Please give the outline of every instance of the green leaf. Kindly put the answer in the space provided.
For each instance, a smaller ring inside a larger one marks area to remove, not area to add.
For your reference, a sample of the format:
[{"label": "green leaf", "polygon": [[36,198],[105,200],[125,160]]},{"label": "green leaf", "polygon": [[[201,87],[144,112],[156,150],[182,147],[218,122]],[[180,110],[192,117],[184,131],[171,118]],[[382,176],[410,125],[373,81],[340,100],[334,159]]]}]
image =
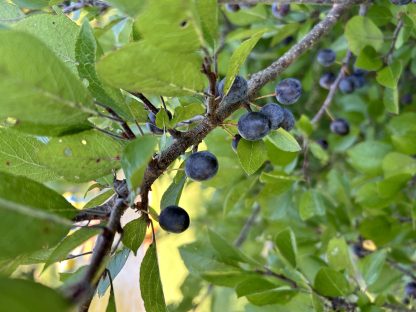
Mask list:
[{"label": "green leaf", "polygon": [[387,255],[385,251],[381,250],[373,253],[365,257],[360,264],[361,272],[362,270],[363,277],[366,282],[368,286],[370,286],[375,283],[380,276],[381,273],[386,260]]},{"label": "green leaf", "polygon": [[357,58],[355,65],[359,68],[371,71],[378,70],[383,64],[381,57],[374,48],[370,46],[366,46],[360,53]]},{"label": "green leaf", "polygon": [[129,143],[124,149],[121,161],[128,185],[130,190],[135,193],[141,182],[143,178],[143,175],[149,161],[153,155],[157,142],[156,138],[152,136],[142,136]]},{"label": "green leaf", "polygon": [[255,179],[246,179],[236,184],[235,184],[226,195],[224,202],[223,210],[224,214],[228,213],[235,207],[244,200],[248,194],[249,191],[257,180]]},{"label": "green leaf", "polygon": [[156,123],[155,121],[156,126],[162,129],[169,128],[170,128],[170,120],[167,111],[163,108],[162,107],[156,115]]},{"label": "green leaf", "polygon": [[307,136],[309,136],[313,133],[314,127],[310,119],[306,115],[302,114],[300,118],[296,123],[296,128],[297,128],[301,131]]},{"label": "green leaf", "polygon": [[297,152],[301,150],[301,148],[299,144],[293,136],[282,128],[280,128],[275,131],[271,133],[267,136],[267,138],[272,144],[278,148],[283,151],[290,152]]},{"label": "green leaf", "polygon": [[80,28],[70,19],[66,15],[34,14],[36,15],[29,16],[15,24],[14,27],[16,30],[23,31],[30,34],[40,40],[75,74],[77,73],[75,55],[75,46]]},{"label": "green leaf", "polygon": [[146,219],[142,215],[142,217],[133,220],[126,224],[123,229],[123,235],[122,239],[123,245],[132,250],[135,255],[137,254],[137,251],[143,242],[145,238],[147,229],[147,223]]},{"label": "green leaf", "polygon": [[299,208],[299,212],[302,220],[306,220],[314,216],[319,215],[325,215],[325,207],[322,195],[318,192],[314,190],[308,190],[310,191],[303,192],[300,199]]},{"label": "green leaf", "polygon": [[5,24],[17,21],[25,17],[24,13],[13,3],[10,3],[4,0],[0,1],[0,24],[6,23]]},{"label": "green leaf", "polygon": [[250,38],[243,42],[233,53],[229,62],[229,63],[223,92],[225,96],[229,91],[234,81],[236,76],[239,72],[241,67],[246,60],[248,56],[262,36],[266,31],[262,31],[257,33]]},{"label": "green leaf", "polygon": [[49,2],[49,0],[14,0],[14,4],[15,3],[22,7],[30,9],[40,9],[47,6]]},{"label": "green leaf", "polygon": [[42,163],[47,163],[49,167],[68,181],[78,182],[86,182],[110,174],[112,169],[120,168],[119,161],[122,147],[121,143],[106,135],[94,130],[58,138],[53,138],[40,150],[39,157]]},{"label": "green leaf", "polygon": [[99,79],[95,69],[97,49],[97,43],[92,29],[87,19],[83,23],[76,42],[75,51],[75,56],[77,64],[77,68],[80,78],[86,80],[88,83],[88,89],[93,97],[100,103],[105,105],[113,109],[123,118],[133,121],[132,114],[127,107],[120,106],[117,102],[125,102],[119,90],[105,87]]},{"label": "green leaf", "polygon": [[52,264],[56,262],[65,260],[70,252],[83,243],[92,237],[96,235],[100,234],[101,230],[92,228],[81,228],[70,235],[65,237],[56,247],[48,258],[46,262],[43,271]]},{"label": "green leaf", "polygon": [[114,290],[111,286],[110,291],[110,295],[106,310],[106,312],[115,312],[117,311],[116,306]]},{"label": "green leaf", "polygon": [[145,255],[141,264],[140,271],[140,282],[141,296],[144,302],[144,305],[147,312],[162,312],[167,310],[164,297],[163,290],[160,278],[158,262],[156,248],[156,246],[153,242],[149,247]]},{"label": "green leaf", "polygon": [[398,88],[393,89],[387,88],[384,91],[383,102],[385,106],[387,112],[394,114],[399,114],[399,92]]},{"label": "green leaf", "polygon": [[218,258],[222,260],[226,264],[234,265],[239,262],[246,262],[251,261],[241,251],[234,246],[229,243],[222,237],[214,232],[213,230],[209,229],[208,232],[210,241],[217,254]]},{"label": "green leaf", "polygon": [[376,79],[378,83],[388,88],[394,89],[398,87],[397,86],[402,70],[402,65],[400,61],[397,61],[392,64],[386,67],[385,67],[379,71],[377,73]]},{"label": "green leaf", "polygon": [[20,279],[14,279],[0,278],[0,300],[2,304],[2,311],[24,312],[33,311],[31,312],[52,311],[63,311],[61,312],[72,311],[70,302],[63,298],[64,297],[54,290],[43,285],[32,281]]},{"label": "green leaf", "polygon": [[43,182],[53,180],[57,180],[58,176],[51,171],[46,164],[41,162],[39,158],[39,151],[43,148],[44,144],[34,137],[20,133],[9,128],[0,128],[0,171],[4,171],[16,175],[26,176],[31,179],[39,182]]},{"label": "green leaf", "polygon": [[0,240],[0,256],[9,257],[13,257],[20,254],[32,252],[44,248],[51,247],[59,242],[66,234],[72,224],[67,218],[71,218],[75,215],[77,210],[70,205],[63,197],[41,184],[23,177],[19,177],[0,172],[0,237],[7,237],[7,239]]},{"label": "green leaf", "polygon": [[2,100],[0,104],[0,118],[12,117],[16,119],[16,128],[36,134],[59,135],[70,132],[82,131],[90,127],[87,119],[90,114],[94,112],[88,92],[82,84],[76,77],[41,41],[26,33],[7,30],[0,30],[0,41],[9,43],[0,47],[0,91],[2,95]]},{"label": "green leaf", "polygon": [[232,268],[234,269],[223,271],[208,271],[204,272],[201,276],[202,278],[210,283],[218,286],[229,287],[234,288],[240,283],[248,277],[256,274],[246,272],[240,269]]},{"label": "green leaf", "polygon": [[264,278],[258,277],[252,277],[244,280],[244,281],[237,285],[236,289],[236,293],[238,297],[246,296],[252,294],[258,293],[263,291],[272,289],[277,287],[278,285],[275,284]]},{"label": "green leaf", "polygon": [[[112,279],[115,280],[116,276],[117,276],[124,266],[127,260],[130,253],[130,251],[128,248],[124,248],[116,252],[110,259],[108,263],[107,268]],[[101,279],[98,285],[97,289],[97,293],[99,297],[105,296],[104,295],[107,289],[110,285],[110,280],[107,274],[105,277]]]},{"label": "green leaf", "polygon": [[199,28],[203,35],[206,42],[214,49],[217,39],[218,35],[218,4],[216,0],[193,0],[195,5],[196,17],[198,20]]},{"label": "green leaf", "polygon": [[352,264],[350,259],[351,259],[349,252],[349,248],[344,238],[333,238],[329,241],[326,253],[329,265],[335,270],[340,271],[346,269],[352,269]]},{"label": "green leaf", "polygon": [[256,172],[263,164],[267,160],[266,151],[265,145],[263,141],[248,141],[244,139],[241,139],[238,145],[237,150],[238,157],[241,165],[245,172],[250,175]]},{"label": "green leaf", "polygon": [[407,155],[395,152],[391,152],[386,155],[383,160],[382,164],[383,172],[386,178],[396,176],[396,175],[407,174],[412,176],[416,174],[416,161],[414,158]]},{"label": "green leaf", "polygon": [[182,53],[187,53],[196,51],[201,45],[201,34],[197,33],[198,25],[192,13],[192,1],[181,1],[160,0],[156,1],[148,1],[146,6],[135,22],[135,27],[145,40],[156,48],[167,52]]},{"label": "green leaf", "polygon": [[[186,176],[183,170],[178,170],[172,182],[168,188],[164,193],[161,200],[160,206],[162,209],[168,207],[166,206],[174,205],[178,205],[181,196],[186,180]],[[179,167],[179,169],[183,169],[184,163]]]},{"label": "green leaf", "polygon": [[285,286],[278,288],[257,293],[253,294],[247,296],[248,301],[258,306],[262,306],[266,305],[279,303],[280,304],[284,304],[288,302],[296,295],[296,291]]},{"label": "green leaf", "polygon": [[111,4],[131,17],[134,17],[139,13],[146,2],[147,1],[141,1],[121,0],[108,0],[107,2]]},{"label": "green leaf", "polygon": [[202,62],[201,57],[194,53],[183,54],[168,52],[153,46],[144,40],[139,42],[131,43],[116,51],[109,54],[100,61],[97,65],[97,70],[100,76],[109,84],[115,87],[127,90],[158,95],[172,96],[191,95],[199,91],[203,90],[205,83],[205,78],[200,69]]},{"label": "green leaf", "polygon": [[322,267],[319,271],[316,276],[314,282],[314,289],[319,293],[324,296],[333,297],[345,296],[351,293],[351,289],[348,282],[342,273],[327,267]]},{"label": "green leaf", "polygon": [[359,55],[361,51],[367,46],[372,46],[377,52],[381,49],[383,45],[383,39],[384,37],[382,31],[374,23],[370,18],[362,16],[355,16],[346,23],[345,29],[345,35],[347,39],[349,48],[355,55]]},{"label": "green leaf", "polygon": [[193,117],[197,115],[201,115],[205,113],[205,107],[198,103],[193,103],[191,104],[182,106],[178,106],[175,110],[173,118],[170,122],[170,126],[171,124],[173,126],[182,121],[188,120]]},{"label": "green leaf", "polygon": [[275,240],[276,245],[282,256],[296,269],[297,263],[296,259],[297,255],[297,247],[296,238],[292,230],[290,228],[283,231],[278,234]]},{"label": "green leaf", "polygon": [[357,170],[361,172],[373,175],[377,175],[382,171],[381,167],[384,156],[391,150],[391,146],[385,143],[380,142],[376,141],[367,141],[358,144],[348,151],[349,163]]}]

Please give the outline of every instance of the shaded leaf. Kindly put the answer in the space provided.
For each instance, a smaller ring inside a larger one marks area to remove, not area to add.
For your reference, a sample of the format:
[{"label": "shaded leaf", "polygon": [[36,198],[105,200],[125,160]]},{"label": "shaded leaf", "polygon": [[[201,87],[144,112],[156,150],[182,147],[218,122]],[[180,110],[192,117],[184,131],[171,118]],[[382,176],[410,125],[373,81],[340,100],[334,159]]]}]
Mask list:
[{"label": "shaded leaf", "polygon": [[92,180],[110,174],[112,169],[120,168],[120,158],[122,147],[121,143],[110,137],[97,131],[93,130],[70,135],[60,138],[53,138],[39,151],[39,158],[43,163],[47,163],[49,167],[66,180],[78,183]]},{"label": "shaded leaf", "polygon": [[296,238],[292,230],[290,229],[286,229],[278,234],[275,240],[276,245],[283,257],[294,267],[298,266],[297,265],[296,256],[297,258],[297,247]]},{"label": "shaded leaf", "polygon": [[[124,266],[127,260],[130,253],[130,250],[127,248],[123,248],[115,253],[110,259],[107,265],[107,269],[111,275],[111,277],[114,281],[117,276]],[[104,278],[101,279],[98,285],[97,289],[97,293],[99,297],[105,296],[104,295],[107,289],[110,285],[110,280],[107,273]]]},{"label": "shaded leaf", "polygon": [[137,251],[143,242],[146,235],[147,228],[147,224],[146,220],[143,216],[133,220],[126,224],[123,229],[123,235],[122,239],[123,245],[132,250],[135,255],[137,254]]},{"label": "shaded leaf", "polygon": [[153,242],[149,247],[144,258],[141,264],[140,271],[140,282],[141,296],[144,302],[144,305],[147,312],[158,312],[167,311],[164,297],[163,290],[160,278],[158,262],[156,250],[156,246]]},{"label": "shaded leaf", "polygon": [[266,151],[265,145],[263,141],[248,141],[244,139],[241,139],[237,147],[237,152],[240,163],[244,170],[248,175],[255,173],[263,164],[267,160]]},{"label": "shaded leaf", "polygon": [[327,267],[322,267],[319,271],[316,276],[314,282],[314,287],[316,291],[325,296],[332,297],[345,296],[352,292],[348,282],[342,273]]}]

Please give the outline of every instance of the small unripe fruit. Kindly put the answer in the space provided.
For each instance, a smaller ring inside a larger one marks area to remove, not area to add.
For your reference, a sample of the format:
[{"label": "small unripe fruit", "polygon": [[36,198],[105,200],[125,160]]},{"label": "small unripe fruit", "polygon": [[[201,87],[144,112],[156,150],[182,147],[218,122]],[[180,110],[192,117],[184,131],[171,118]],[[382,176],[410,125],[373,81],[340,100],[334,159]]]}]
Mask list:
[{"label": "small unripe fruit", "polygon": [[346,94],[348,94],[354,92],[355,88],[355,84],[353,79],[350,77],[346,77],[340,80],[339,87],[340,91]]},{"label": "small unripe fruit", "polygon": [[325,89],[330,89],[333,83],[335,82],[336,78],[335,74],[329,72],[322,75],[319,81],[320,86]]},{"label": "small unripe fruit", "polygon": [[168,206],[161,211],[159,218],[159,224],[164,231],[175,233],[181,233],[185,231],[189,227],[190,223],[190,219],[188,214],[183,208],[176,206]]},{"label": "small unripe fruit", "polygon": [[277,104],[273,103],[269,103],[262,107],[263,108],[259,111],[262,113],[266,115],[269,119],[271,124],[271,128],[272,130],[276,130],[280,125],[284,118],[284,111],[282,107]]},{"label": "small unripe fruit", "polygon": [[[223,100],[224,103],[227,103],[231,104],[239,102],[247,98],[248,86],[247,82],[244,78],[240,76],[236,76],[234,81],[228,93]],[[225,77],[219,84],[218,88],[219,94],[222,98],[224,95]]]},{"label": "small unripe fruit", "polygon": [[251,141],[256,141],[261,139],[269,133],[271,125],[270,119],[262,113],[258,112],[249,112],[240,117],[238,124],[238,131],[241,136],[245,139]]},{"label": "small unripe fruit", "polygon": [[280,4],[276,2],[272,4],[272,13],[276,18],[280,19],[288,15],[290,11],[290,4]]},{"label": "small unripe fruit", "polygon": [[195,152],[189,156],[185,163],[185,172],[186,176],[193,180],[198,181],[204,181],[209,179],[213,177],[218,171],[218,162],[216,157],[211,153],[207,151],[203,151],[199,152]]},{"label": "small unripe fruit", "polygon": [[296,122],[294,116],[290,110],[286,109],[284,109],[284,118],[280,126],[285,130],[288,131],[292,130],[294,127]]},{"label": "small unripe fruit", "polygon": [[288,105],[294,104],[299,99],[302,94],[302,87],[300,81],[296,79],[292,78],[282,80],[276,87],[275,90],[277,99],[281,104]]},{"label": "small unripe fruit", "polygon": [[331,131],[336,134],[343,136],[349,134],[350,130],[348,122],[344,119],[339,118],[331,122],[330,127]]},{"label": "small unripe fruit", "polygon": [[335,62],[336,58],[336,53],[331,49],[323,49],[318,52],[317,59],[318,63],[319,63],[324,66],[327,67],[331,65]]},{"label": "small unripe fruit", "polygon": [[241,139],[242,138],[240,134],[237,134],[233,137],[231,145],[233,150],[236,152],[237,152],[237,150],[238,144]]}]

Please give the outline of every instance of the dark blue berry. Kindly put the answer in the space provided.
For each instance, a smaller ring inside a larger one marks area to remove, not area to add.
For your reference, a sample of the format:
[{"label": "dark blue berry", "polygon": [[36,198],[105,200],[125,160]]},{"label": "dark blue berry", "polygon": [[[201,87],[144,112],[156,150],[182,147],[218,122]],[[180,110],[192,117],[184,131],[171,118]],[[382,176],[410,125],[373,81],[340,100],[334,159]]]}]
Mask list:
[{"label": "dark blue berry", "polygon": [[390,0],[392,4],[399,5],[404,5],[408,4],[413,0]]},{"label": "dark blue berry", "polygon": [[349,134],[350,128],[348,123],[345,119],[339,118],[337,119],[332,121],[330,125],[330,128],[333,133],[343,136]]},{"label": "dark blue berry", "polygon": [[237,134],[233,137],[231,145],[233,150],[236,152],[237,152],[237,150],[238,144],[241,139],[242,138],[240,134]]},{"label": "dark blue berry", "polygon": [[177,233],[181,233],[185,231],[189,227],[190,223],[190,219],[188,214],[183,208],[176,206],[168,206],[161,211],[159,218],[159,223],[162,229],[168,232]]},{"label": "dark blue berry", "polygon": [[293,129],[295,125],[295,119],[291,111],[287,109],[284,109],[284,118],[280,126],[284,129],[284,130],[289,131]]},{"label": "dark blue berry", "polygon": [[320,145],[322,149],[327,150],[329,146],[329,144],[327,140],[323,139],[319,139],[316,141],[318,145]]},{"label": "dark blue berry", "polygon": [[323,49],[318,52],[317,59],[318,63],[319,63],[324,66],[326,66],[326,67],[331,65],[335,62],[336,58],[336,53],[331,49]]},{"label": "dark blue berry", "polygon": [[241,136],[245,139],[251,141],[256,141],[261,139],[266,136],[269,132],[271,128],[271,123],[269,118],[265,114],[258,112],[249,112],[240,117],[238,124],[238,131]]},{"label": "dark blue berry", "polygon": [[416,298],[416,281],[412,281],[412,282],[407,283],[405,287],[405,291],[406,295],[410,298]]},{"label": "dark blue berry", "polygon": [[272,13],[276,18],[280,19],[288,15],[290,11],[290,4],[280,4],[276,2],[272,4]]},{"label": "dark blue berry", "polygon": [[[247,82],[244,78],[240,76],[236,76],[234,81],[228,93],[223,100],[225,104],[226,103],[232,104],[235,103],[242,101],[247,98],[248,86]],[[219,84],[218,88],[219,94],[222,98],[224,95],[224,93],[225,77]]]},{"label": "dark blue berry", "polygon": [[339,84],[339,88],[342,93],[348,94],[354,92],[355,88],[355,83],[353,78],[349,77],[342,78]]},{"label": "dark blue berry", "polygon": [[216,175],[219,167],[217,159],[213,154],[207,151],[203,151],[199,152],[196,152],[190,155],[187,159],[185,163],[185,172],[186,176],[193,180],[198,181],[204,181],[209,179]]},{"label": "dark blue berry", "polygon": [[276,97],[280,104],[289,105],[296,103],[302,94],[302,86],[299,80],[292,78],[282,80],[275,88]]},{"label": "dark blue berry", "polygon": [[240,10],[240,6],[237,4],[226,4],[226,9],[230,12],[236,12]]},{"label": "dark blue berry", "polygon": [[335,81],[336,79],[336,75],[330,72],[326,73],[324,73],[321,77],[319,81],[320,86],[325,89],[330,89],[332,85]]},{"label": "dark blue berry", "polygon": [[262,107],[263,108],[259,111],[264,114],[269,118],[272,130],[278,129],[280,125],[284,118],[284,109],[280,106],[277,104],[273,103],[269,103]]}]

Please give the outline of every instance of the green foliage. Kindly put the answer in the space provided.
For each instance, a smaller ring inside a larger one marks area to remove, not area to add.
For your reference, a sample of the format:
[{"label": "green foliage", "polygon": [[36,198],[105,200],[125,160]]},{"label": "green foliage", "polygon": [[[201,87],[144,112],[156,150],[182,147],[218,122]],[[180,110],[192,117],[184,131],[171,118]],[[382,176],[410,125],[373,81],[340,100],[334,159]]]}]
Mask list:
[{"label": "green foliage", "polygon": [[141,295],[143,299],[146,311],[153,312],[158,312],[167,311],[165,303],[164,295],[159,273],[158,261],[156,251],[156,244],[151,244],[146,252],[146,254],[141,264],[140,275],[140,283]]},{"label": "green foliage", "polygon": [[71,311],[71,304],[55,291],[47,287],[32,281],[17,279],[12,279],[0,278],[0,298],[2,302],[2,309],[9,311],[23,312],[28,311]]},{"label": "green foliage", "polygon": [[[0,85],[2,96],[2,108],[0,112],[0,118],[10,117],[15,118],[16,128],[26,132],[49,135],[60,135],[83,130],[90,127],[87,121],[87,117],[92,111],[91,100],[82,84],[47,46],[33,36],[22,32],[7,30],[0,30],[0,41],[9,43],[0,49],[0,65],[2,78]],[[26,51],[30,49],[31,53],[30,59],[26,56]],[[47,71],[44,70],[44,64],[48,64]]]},{"label": "green foliage", "polygon": [[131,221],[124,226],[123,231],[123,237],[122,239],[123,245],[130,249],[135,254],[137,254],[137,250],[142,244],[146,234],[147,228],[147,220],[143,217],[139,218]]},{"label": "green foliage", "polygon": [[157,142],[156,138],[149,136],[145,136],[136,139],[125,147],[121,161],[122,163],[122,167],[125,173],[127,182],[131,191],[134,193],[140,185],[148,162],[151,158],[154,152]]},{"label": "green foliage", "polygon": [[[88,277],[100,300],[123,269],[131,252],[139,258],[141,250],[146,251],[140,265],[139,290],[134,296],[143,299],[145,311],[188,311],[198,307],[201,311],[290,312],[345,311],[415,310],[415,302],[405,294],[405,285],[414,279],[416,211],[415,201],[416,149],[416,99],[413,93],[416,71],[416,5],[395,6],[388,0],[373,0],[366,10],[354,4],[321,37],[310,33],[323,28],[314,26],[325,18],[330,7],[315,3],[292,4],[288,15],[276,19],[269,4],[259,4],[232,12],[214,0],[79,1],[41,0],[0,1],[0,299],[4,311],[66,311],[74,308],[46,283],[70,297]],[[259,141],[239,140],[236,152],[230,147],[245,107],[258,112],[265,104],[275,102],[275,83],[293,77],[302,83],[302,97],[289,108],[296,120],[295,128],[287,132],[282,126]],[[192,151],[207,149],[216,156],[220,168],[214,178],[201,182],[187,180],[183,164]],[[248,81],[249,96],[239,108],[219,98],[208,100],[209,83],[225,78],[225,94],[238,74]],[[171,205],[180,205],[191,215],[191,227],[181,236],[164,233],[158,224],[158,211]],[[91,238],[100,235],[93,249],[96,256],[101,242],[116,233],[115,241],[107,243],[92,278],[84,260],[72,259],[67,266],[56,266]],[[350,94],[322,88],[318,80],[325,73],[337,74],[341,71],[354,82],[356,89]],[[336,54],[336,62],[326,69],[315,60],[320,49],[332,49]],[[331,120],[340,118],[347,120],[350,130],[344,137],[330,131]],[[107,312],[127,304],[111,288]],[[121,223],[111,204],[122,199],[129,207]],[[151,132],[149,110],[156,114],[155,125],[163,130],[160,136]],[[75,215],[101,221],[73,223]],[[169,289],[177,286],[184,269],[188,272],[179,289]],[[207,108],[208,101],[218,106],[219,115]],[[213,73],[203,74],[202,65]],[[81,215],[75,207],[83,207]]]}]

